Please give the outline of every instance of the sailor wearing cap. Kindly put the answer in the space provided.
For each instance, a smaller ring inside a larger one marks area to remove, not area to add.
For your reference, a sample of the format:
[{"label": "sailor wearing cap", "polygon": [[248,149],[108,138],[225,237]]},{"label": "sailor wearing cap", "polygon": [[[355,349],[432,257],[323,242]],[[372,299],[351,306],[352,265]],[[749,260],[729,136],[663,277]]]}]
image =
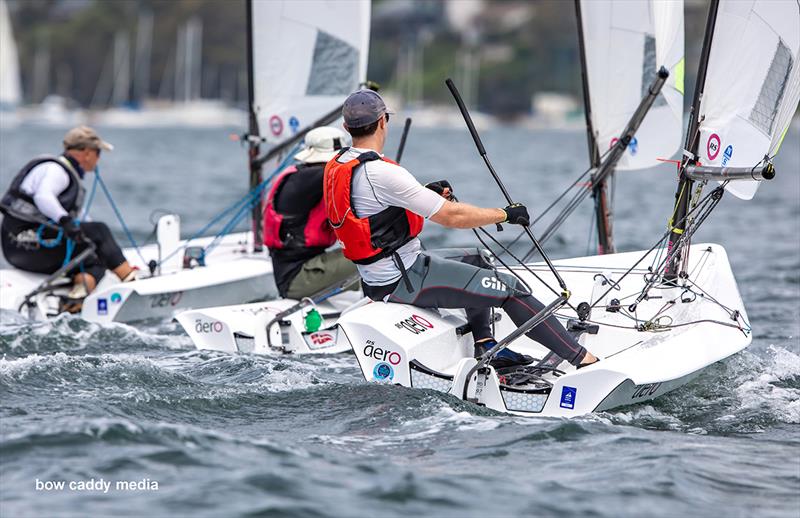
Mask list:
[{"label": "sailor wearing cap", "polygon": [[122,281],[135,280],[135,271],[128,263],[106,224],[99,222],[80,222],[76,219],[80,213],[85,192],[82,181],[86,173],[95,169],[103,150],[110,151],[114,147],[103,139],[90,127],[80,126],[67,131],[63,141],[64,152],[58,156],[43,156],[33,159],[21,169],[0,201],[0,210],[4,215],[0,232],[4,257],[10,264],[22,270],[46,274],[54,273],[64,264],[67,251],[67,237],[75,242],[74,256],[80,254],[92,241],[96,248],[95,252],[68,273],[73,277],[73,287],[62,309],[73,312],[80,310],[82,299],[95,288],[107,269],[111,269]]},{"label": "sailor wearing cap", "polygon": [[272,184],[267,196],[263,224],[265,244],[270,250],[276,284],[281,296],[296,299],[307,297],[356,275],[354,264],[343,256],[341,249],[324,251],[337,241],[326,217],[323,200],[323,179],[324,165],[341,149],[350,143],[349,135],[339,129],[330,127],[319,127],[308,132],[304,139],[304,148],[294,156],[298,163],[282,171]]},{"label": "sailor wearing cap", "polygon": [[[346,257],[356,263],[365,295],[376,301],[395,302],[430,308],[464,308],[475,340],[475,354],[480,356],[495,344],[491,329],[490,307],[501,307],[517,325],[522,325],[545,307],[527,292],[515,276],[493,270],[489,258],[476,249],[423,250],[418,237],[425,218],[449,228],[473,228],[496,223],[529,225],[529,215],[524,205],[516,204],[503,208],[483,208],[455,202],[449,181],[441,180],[424,187],[405,169],[382,155],[391,114],[380,95],[370,90],[361,90],[349,95],[343,106],[344,127],[353,138],[353,146],[341,150],[327,165],[325,171],[325,197],[327,214]],[[553,316],[526,334],[574,365],[593,363],[597,359],[578,343]],[[497,369],[532,363],[533,358],[505,348],[491,362]]]}]

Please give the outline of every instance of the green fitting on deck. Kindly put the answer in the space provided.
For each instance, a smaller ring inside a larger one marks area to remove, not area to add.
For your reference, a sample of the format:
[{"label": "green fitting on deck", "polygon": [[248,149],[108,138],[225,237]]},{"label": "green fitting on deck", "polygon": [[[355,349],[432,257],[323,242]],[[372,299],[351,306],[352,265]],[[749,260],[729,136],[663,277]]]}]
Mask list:
[{"label": "green fitting on deck", "polygon": [[315,308],[311,308],[305,316],[304,320],[304,324],[306,332],[316,332],[321,326],[322,322],[322,318],[320,314]]}]

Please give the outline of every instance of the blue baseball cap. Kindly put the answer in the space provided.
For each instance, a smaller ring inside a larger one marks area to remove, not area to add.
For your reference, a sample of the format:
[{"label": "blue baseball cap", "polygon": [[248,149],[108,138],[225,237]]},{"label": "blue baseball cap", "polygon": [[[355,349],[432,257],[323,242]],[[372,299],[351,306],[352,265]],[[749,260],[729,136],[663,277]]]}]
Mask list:
[{"label": "blue baseball cap", "polygon": [[376,91],[366,89],[357,91],[349,95],[343,104],[342,113],[345,125],[349,128],[357,128],[366,126],[373,123],[378,120],[385,114],[393,114],[393,111],[388,110],[382,98]]}]

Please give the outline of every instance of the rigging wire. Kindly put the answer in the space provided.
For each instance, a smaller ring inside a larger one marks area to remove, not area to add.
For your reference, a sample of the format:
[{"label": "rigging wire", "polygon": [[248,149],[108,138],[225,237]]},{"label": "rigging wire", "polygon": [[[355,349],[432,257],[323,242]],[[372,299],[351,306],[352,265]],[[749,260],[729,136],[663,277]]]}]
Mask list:
[{"label": "rigging wire", "polygon": [[[685,215],[684,219],[692,218],[692,224],[688,225],[673,249],[664,255],[664,243],[670,236],[672,225],[662,236],[634,265],[626,269],[620,277],[614,281],[609,283],[609,288],[601,295],[588,305],[592,308],[603,307],[599,304],[613,289],[619,289],[619,283],[626,277],[635,271],[640,263],[661,245],[662,247],[657,254],[659,261],[650,266],[644,275],[645,287],[637,293],[625,296],[622,300],[637,296],[636,301],[628,307],[630,312],[636,311],[638,303],[649,298],[649,293],[660,279],[663,268],[671,259],[674,255],[702,224],[721,199],[721,195],[727,182],[725,182],[697,202]],[[478,234],[478,230],[495,243],[506,254],[519,263],[521,267],[533,276],[553,293],[559,295],[557,291],[531,269],[525,262],[514,255],[508,247],[500,242],[484,228],[472,229],[480,243],[491,252],[508,271],[523,283],[526,288],[530,293],[530,287],[518,273],[499,258],[500,254],[496,253]],[[663,328],[668,326],[657,322],[659,315],[669,307],[663,307],[653,317],[646,321],[626,313],[622,307],[620,313],[636,322],[643,331],[654,327]],[[739,313],[732,313],[731,309],[719,304],[724,309],[733,317]],[[572,310],[577,312],[574,304],[566,303]],[[710,296],[706,299],[716,303],[714,298]],[[688,276],[682,276],[685,282]]]},{"label": "rigging wire", "polygon": [[[702,192],[707,182],[699,182],[693,194],[690,207],[680,221],[674,221],[675,213],[670,220],[668,229],[642,257],[613,282],[609,281],[609,288],[589,304],[591,308],[597,307],[623,279],[636,270],[640,263],[657,249],[651,264],[643,275],[645,286],[638,292],[618,298],[617,301],[636,297],[635,302],[627,307],[616,306],[616,312],[634,322],[635,326],[625,326],[585,319],[588,323],[624,329],[633,329],[642,332],[656,332],[703,323],[710,323],[737,329],[746,335],[752,332],[751,326],[739,311],[726,306],[698,284],[692,277],[695,273],[704,270],[712,249],[707,249],[689,273],[685,271],[688,266],[688,253],[684,258],[683,268],[679,276],[682,289],[677,297],[668,300],[647,320],[639,319],[637,311],[639,302],[656,298],[649,294],[651,290],[679,287],[675,284],[658,286],[666,271],[666,267],[678,252],[688,247],[694,235],[720,202],[729,181],[725,181],[702,197]],[[714,304],[726,312],[734,323],[711,319],[700,319],[676,324],[671,316],[663,314],[679,302],[688,303],[696,301],[698,297]],[[499,258],[506,253],[557,296],[558,293],[526,264],[527,255],[521,260],[511,252],[510,248],[519,240],[524,231],[508,244],[504,245],[483,228],[473,229],[480,243],[492,252],[501,264],[530,290],[525,280]],[[531,225],[535,224],[574,188],[591,170],[587,170],[538,217]],[[685,229],[670,247],[663,246],[673,232],[675,225],[685,224]],[[502,251],[496,254],[478,234],[478,230],[494,242]],[[571,207],[582,193],[578,192],[566,206]],[[771,159],[766,155],[753,169]],[[571,316],[555,313],[558,318],[567,319]],[[565,216],[563,209],[555,221]],[[574,305],[567,303],[573,311]],[[606,310],[611,306],[605,305]]]},{"label": "rigging wire", "polygon": [[[592,172],[595,168],[590,166],[583,172],[547,207],[532,221],[529,227],[533,227],[535,225],[543,218],[573,189],[577,186],[579,186],[586,176]],[[505,247],[510,248],[514,245],[525,235],[525,231],[523,230]],[[611,150],[609,148],[600,158],[601,162]],[[586,188],[590,189],[591,185]]]},{"label": "rigging wire", "polygon": [[[588,185],[582,185],[577,181],[570,186],[564,194],[576,187],[584,187],[575,191],[575,193],[542,233],[540,238],[540,242],[544,243],[557,232],[557,231],[582,202],[592,194],[596,183],[592,180]],[[536,251],[532,248],[523,257],[523,261],[529,260]],[[612,149],[608,149],[601,157],[601,162],[605,157]],[[591,168],[584,173],[581,178],[595,169]],[[548,207],[547,212],[553,207]]]},{"label": "rigging wire", "polygon": [[592,243],[594,236],[594,229],[596,225],[596,219],[597,215],[594,211],[592,217],[590,220],[590,225],[588,234],[587,245],[587,250],[586,254],[587,256],[591,255],[591,249]]},{"label": "rigging wire", "polygon": [[265,188],[291,161],[301,146],[297,144],[286,156],[273,172],[252,189],[243,197],[237,200],[217,215],[207,224],[186,240],[183,245],[177,248],[165,258],[161,259],[158,263],[159,266],[187,248],[192,241],[200,237],[216,224],[233,212],[233,215],[209,244],[204,247],[203,256],[208,255],[212,249],[219,245],[221,239],[232,231],[235,227],[246,215],[249,209],[254,205]]},{"label": "rigging wire", "polygon": [[[704,214],[701,220],[690,228],[689,226],[676,243],[672,250],[667,251],[665,258],[659,262],[659,265],[667,264],[682,245],[682,240],[694,233],[705,220],[710,213],[716,206],[721,198],[721,192],[725,184],[723,184],[706,195],[697,206],[688,211],[684,217],[684,221],[694,213],[703,210],[709,203],[711,199],[715,201]],[[651,253],[659,247],[663,242],[667,240],[672,232],[671,227],[662,236],[641,258],[616,281],[618,283],[629,274]],[[644,299],[647,293],[661,276],[655,272],[663,271],[660,267],[653,268],[651,265],[650,269],[653,274],[640,295],[638,302]],[[590,303],[590,307],[594,307],[597,303],[610,293],[613,287],[609,287],[594,303]]]}]

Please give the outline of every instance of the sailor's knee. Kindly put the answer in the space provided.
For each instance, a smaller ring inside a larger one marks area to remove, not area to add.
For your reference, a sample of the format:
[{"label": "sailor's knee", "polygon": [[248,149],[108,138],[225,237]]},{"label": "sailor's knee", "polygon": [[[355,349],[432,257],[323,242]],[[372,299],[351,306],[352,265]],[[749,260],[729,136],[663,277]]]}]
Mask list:
[{"label": "sailor's knee", "polygon": [[120,255],[122,253],[120,247],[109,228],[105,223],[98,223],[90,232],[86,232],[86,236],[98,247],[99,253],[108,256]]},{"label": "sailor's knee", "polygon": [[104,222],[86,222],[81,225],[81,227],[86,236],[95,241],[104,241],[113,237],[109,228]]}]

